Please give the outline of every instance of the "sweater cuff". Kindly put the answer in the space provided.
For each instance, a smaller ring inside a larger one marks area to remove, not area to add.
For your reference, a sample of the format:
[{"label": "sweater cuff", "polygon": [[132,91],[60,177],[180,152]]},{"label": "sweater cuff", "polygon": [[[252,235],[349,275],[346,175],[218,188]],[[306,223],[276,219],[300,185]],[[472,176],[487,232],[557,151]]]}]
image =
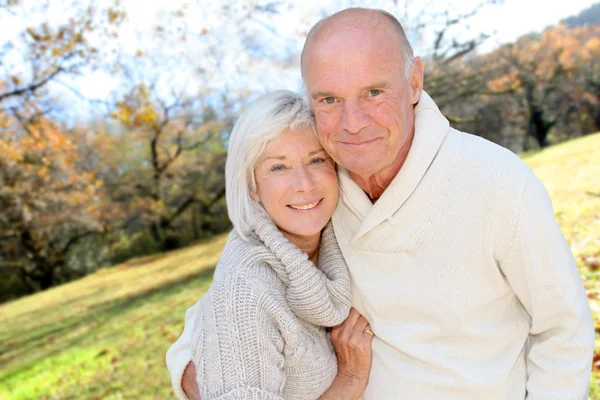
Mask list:
[{"label": "sweater cuff", "polygon": [[185,369],[192,359],[192,354],[191,349],[187,348],[183,349],[177,353],[172,361],[171,367],[170,369],[173,389],[178,399],[183,400],[189,400],[182,387],[182,379]]}]

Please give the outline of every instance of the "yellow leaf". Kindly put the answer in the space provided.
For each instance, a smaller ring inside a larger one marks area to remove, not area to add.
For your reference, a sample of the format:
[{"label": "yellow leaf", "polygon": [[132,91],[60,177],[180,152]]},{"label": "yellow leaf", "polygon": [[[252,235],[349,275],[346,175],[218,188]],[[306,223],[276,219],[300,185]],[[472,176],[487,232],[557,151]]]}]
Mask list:
[{"label": "yellow leaf", "polygon": [[40,38],[38,34],[37,34],[33,28],[29,27],[26,31],[33,39],[37,41],[41,39]]},{"label": "yellow leaf", "polygon": [[38,172],[37,174],[40,178],[44,178],[48,173],[49,170],[47,166],[43,166]]},{"label": "yellow leaf", "polygon": [[24,205],[23,208],[23,218],[25,222],[30,222],[32,218],[31,212],[29,207],[28,205]]}]

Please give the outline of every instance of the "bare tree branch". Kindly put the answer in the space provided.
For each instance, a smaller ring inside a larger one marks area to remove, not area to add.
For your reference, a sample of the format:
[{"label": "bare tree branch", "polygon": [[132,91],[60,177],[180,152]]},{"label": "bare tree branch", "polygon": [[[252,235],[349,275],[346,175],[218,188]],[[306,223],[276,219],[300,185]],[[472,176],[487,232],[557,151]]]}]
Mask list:
[{"label": "bare tree branch", "polygon": [[22,95],[26,93],[34,93],[38,89],[44,86],[59,74],[65,71],[63,68],[59,66],[53,71],[44,78],[37,82],[24,87],[7,92],[3,93],[0,93],[0,102],[8,98]]},{"label": "bare tree branch", "polygon": [[61,251],[61,254],[66,254],[74,244],[75,244],[80,240],[86,237],[103,233],[104,232],[96,231],[85,231],[75,235],[69,239]]}]

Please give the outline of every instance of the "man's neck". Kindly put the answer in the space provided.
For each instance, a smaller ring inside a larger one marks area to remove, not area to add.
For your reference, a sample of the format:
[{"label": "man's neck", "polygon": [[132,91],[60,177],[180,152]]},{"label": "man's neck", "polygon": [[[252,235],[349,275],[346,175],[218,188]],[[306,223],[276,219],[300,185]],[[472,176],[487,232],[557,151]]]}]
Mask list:
[{"label": "man's neck", "polygon": [[404,164],[411,148],[414,136],[414,128],[412,132],[405,143],[402,147],[398,155],[392,164],[388,165],[378,172],[367,177],[363,177],[355,174],[349,171],[349,174],[352,179],[369,197],[372,203],[376,202],[391,183],[398,173]]}]

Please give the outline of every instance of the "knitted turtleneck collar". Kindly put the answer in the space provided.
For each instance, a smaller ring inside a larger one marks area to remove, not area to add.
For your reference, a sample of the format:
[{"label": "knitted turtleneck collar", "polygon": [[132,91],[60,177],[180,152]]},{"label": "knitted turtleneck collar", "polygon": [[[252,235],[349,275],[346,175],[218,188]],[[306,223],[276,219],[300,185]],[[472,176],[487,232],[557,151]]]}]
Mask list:
[{"label": "knitted turtleneck collar", "polygon": [[286,299],[293,312],[298,318],[316,325],[330,327],[338,325],[346,319],[351,305],[351,293],[349,273],[336,240],[331,223],[327,225],[322,234],[318,263],[318,268],[308,259],[308,255],[292,244],[274,224],[264,211],[258,212],[254,228],[249,241],[241,239],[234,229],[222,256],[226,257],[225,263],[235,265],[249,265],[264,261],[273,269],[286,288]]}]

